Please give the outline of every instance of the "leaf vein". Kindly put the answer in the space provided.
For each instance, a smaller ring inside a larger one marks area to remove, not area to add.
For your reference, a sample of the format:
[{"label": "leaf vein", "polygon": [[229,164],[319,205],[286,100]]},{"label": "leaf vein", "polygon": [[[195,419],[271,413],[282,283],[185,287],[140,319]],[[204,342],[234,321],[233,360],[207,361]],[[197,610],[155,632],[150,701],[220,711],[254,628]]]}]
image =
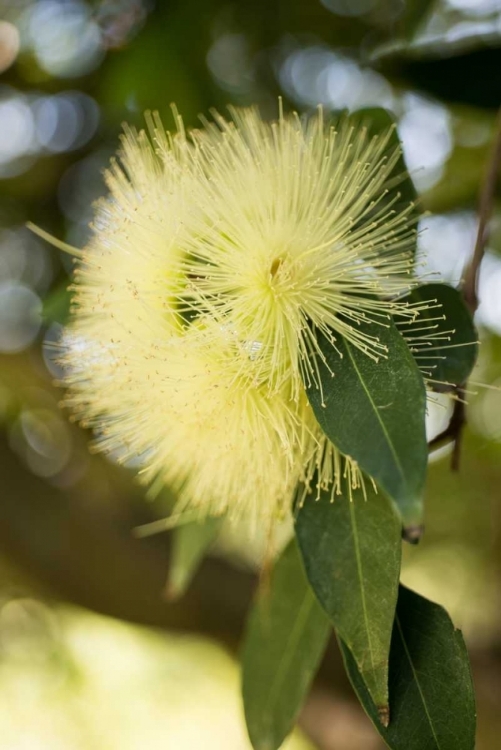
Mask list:
[{"label": "leaf vein", "polygon": [[385,424],[380,415],[377,407],[366,385],[362,375],[351,352],[351,348],[347,343],[346,348],[350,357],[350,358],[360,380],[360,382],[372,407],[386,439],[389,447],[399,471],[401,477],[405,482],[405,474],[398,455],[396,451],[389,435]]},{"label": "leaf vein", "polygon": [[427,703],[420,685],[417,673],[414,666],[411,655],[408,649],[398,615],[396,615],[395,620],[404,649],[410,665],[423,706],[427,718],[437,747],[439,750],[440,745],[437,737],[432,719],[428,709]]},{"label": "leaf vein", "polygon": [[[293,628],[290,634],[283,652],[283,656],[278,666],[275,677],[270,687],[269,696],[269,707],[274,708],[278,696],[281,690],[281,685],[285,674],[290,666],[290,664],[296,653],[296,648],[299,642],[304,626],[308,619],[311,610],[315,602],[313,595],[308,589],[300,608]],[[273,715],[273,711],[269,710],[269,715]]]}]

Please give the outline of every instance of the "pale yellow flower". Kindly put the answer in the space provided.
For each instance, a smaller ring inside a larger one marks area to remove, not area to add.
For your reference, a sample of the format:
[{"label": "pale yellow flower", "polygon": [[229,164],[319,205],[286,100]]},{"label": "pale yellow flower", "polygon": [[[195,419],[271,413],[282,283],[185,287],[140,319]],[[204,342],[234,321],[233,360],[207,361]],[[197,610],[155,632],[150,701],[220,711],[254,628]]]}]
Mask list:
[{"label": "pale yellow flower", "polygon": [[194,279],[187,290],[196,308],[204,307],[232,324],[241,338],[261,345],[259,361],[271,386],[293,377],[295,394],[302,390],[301,370],[311,376],[311,353],[318,347],[311,327],[316,327],[334,342],[337,332],[375,358],[385,353],[377,338],[377,326],[370,337],[360,331],[357,324],[363,320],[384,321],[391,310],[387,297],[408,291],[416,229],[411,217],[412,204],[397,213],[387,198],[386,183],[401,153],[399,147],[389,147],[392,130],[371,138],[364,127],[355,128],[346,120],[337,127],[326,125],[321,112],[305,121],[294,115],[270,124],[262,121],[255,110],[232,110],[233,119],[228,122],[221,117],[193,135],[200,172],[196,184],[196,202],[201,208],[202,225],[192,236],[184,266],[187,277]]},{"label": "pale yellow flower", "polygon": [[[229,122],[220,117],[187,137],[179,120],[175,136],[166,135],[158,122],[149,125],[154,138],[127,130],[120,161],[107,170],[108,197],[98,205],[92,239],[82,252],[75,275],[74,312],[64,338],[67,402],[77,418],[96,429],[97,447],[139,464],[144,481],[162,480],[178,491],[180,511],[192,507],[204,513],[247,515],[254,521],[268,520],[290,506],[299,481],[308,486],[315,475],[319,485],[338,491],[343,471],[357,484],[357,466],[342,458],[321,432],[306,397],[302,380],[315,380],[316,327],[336,346],[335,335],[342,334],[373,358],[386,355],[377,337],[378,326],[399,303],[387,301],[408,290],[415,233],[410,206],[396,212],[384,189],[400,155],[399,148],[389,147],[391,131],[370,139],[362,126],[354,130],[346,121],[337,129],[324,123],[321,111],[307,120],[281,115],[277,123],[264,123],[255,110],[234,111]],[[360,333],[359,321],[374,321],[374,335]]]}]

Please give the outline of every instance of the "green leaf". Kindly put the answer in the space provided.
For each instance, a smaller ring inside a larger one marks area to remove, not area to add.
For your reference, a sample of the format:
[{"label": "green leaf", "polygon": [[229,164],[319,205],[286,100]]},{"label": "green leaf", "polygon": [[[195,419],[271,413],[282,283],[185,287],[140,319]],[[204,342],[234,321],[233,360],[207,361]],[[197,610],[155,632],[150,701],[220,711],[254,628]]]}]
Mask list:
[{"label": "green leaf", "polygon": [[68,281],[66,280],[49,293],[43,301],[42,316],[46,324],[50,324],[56,322],[62,324],[66,324],[69,318],[71,301],[71,293],[68,288]]},{"label": "green leaf", "polygon": [[347,672],[364,709],[391,750],[473,750],[475,743],[475,708],[473,688],[467,652],[460,630],[455,629],[445,609],[400,586],[390,657],[390,724],[385,728],[380,722],[376,708],[365,686],[353,657],[346,645],[340,643]]},{"label": "green leaf", "polygon": [[412,48],[414,41],[419,38],[426,21],[432,14],[436,5],[436,0],[407,0],[402,5],[402,12],[398,18],[387,26],[387,33],[375,43],[369,51],[369,61],[375,61],[392,54]]},{"label": "green leaf", "polygon": [[325,337],[320,335],[318,342],[326,361],[317,360],[321,389],[313,384],[305,384],[307,394],[318,422],[329,439],[346,455],[357,461],[362,470],[372,476],[397,505],[406,527],[418,527],[422,522],[422,497],[427,465],[427,447],[425,429],[425,413],[426,397],[423,379],[404,340],[393,323],[389,320],[384,326],[373,323],[358,326],[357,330],[372,335],[376,333],[381,343],[387,347],[387,356],[377,362],[341,337],[336,338],[337,351]]},{"label": "green leaf", "polygon": [[436,0],[405,0],[403,13],[399,21],[400,26],[399,30],[401,35],[407,39],[412,39],[420,29],[426,19],[430,14],[436,4]]},{"label": "green leaf", "polygon": [[[467,24],[463,25],[456,17],[442,18],[440,28],[434,33],[423,33],[418,29],[418,33],[414,33],[411,40],[400,35],[378,41],[368,52],[368,62],[387,62],[390,58],[393,63],[402,63],[408,60],[424,63],[429,61],[433,62],[446,63],[450,78],[452,68],[448,63],[451,58],[465,56],[478,51],[499,48],[501,37],[497,16],[493,15],[490,19],[486,18],[469,18]],[[433,71],[426,71],[427,75],[438,72],[440,67],[434,66]],[[472,65],[472,61],[468,60],[467,65]],[[457,101],[457,97],[453,96],[452,100]],[[410,79],[415,84],[420,82]],[[483,82],[479,81],[479,85],[483,86]],[[441,96],[436,91],[435,96]],[[457,64],[454,70],[458,70]]]},{"label": "green leaf", "polygon": [[205,554],[214,542],[221,528],[222,519],[208,517],[202,522],[191,522],[174,529],[172,537],[172,545],[166,592],[167,597],[171,600],[176,600],[185,593]]},{"label": "green leaf", "polygon": [[[448,285],[439,283],[433,283],[418,287],[402,300],[411,303],[428,303],[429,307],[421,311],[414,322],[397,321],[397,326],[404,336],[421,371],[435,381],[452,385],[459,385],[465,383],[473,368],[478,352],[478,337],[471,315],[465,305],[459,291]],[[435,390],[448,390],[446,387],[436,384]]]},{"label": "green leaf", "polygon": [[338,634],[350,648],[366,685],[383,719],[388,711],[388,663],[393,620],[397,601],[401,556],[401,525],[392,505],[381,493],[377,494],[367,481],[367,502],[359,491],[352,500],[346,495],[338,496],[331,502],[330,493],[324,492],[318,501],[308,497],[297,514],[295,529],[308,580]]},{"label": "green leaf", "polygon": [[331,631],[329,620],[316,600],[307,582],[295,540],[293,539],[277,562],[272,572],[269,588],[262,586],[250,615],[245,636],[242,659],[242,689],[247,727],[254,750],[277,750],[293,726],[324,651]]}]

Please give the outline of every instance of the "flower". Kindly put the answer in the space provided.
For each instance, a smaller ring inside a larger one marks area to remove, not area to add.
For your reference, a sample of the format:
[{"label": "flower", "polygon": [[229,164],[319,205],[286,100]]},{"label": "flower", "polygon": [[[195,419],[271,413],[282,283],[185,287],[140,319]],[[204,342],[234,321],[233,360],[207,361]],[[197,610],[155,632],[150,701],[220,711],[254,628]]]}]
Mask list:
[{"label": "flower", "polygon": [[[81,253],[75,273],[73,312],[64,339],[66,402],[78,419],[96,430],[96,448],[117,453],[123,461],[138,461],[143,480],[167,482],[179,493],[179,509],[194,508],[202,514],[247,515],[257,524],[289,508],[299,482],[338,491],[344,474],[355,487],[361,480],[355,463],[340,454],[319,429],[305,393],[304,382],[316,383],[317,332],[326,336],[335,348],[337,335],[343,335],[373,359],[386,355],[376,332],[391,312],[399,311],[398,297],[410,289],[415,231],[411,205],[398,208],[386,189],[401,153],[392,143],[392,129],[371,138],[364,126],[353,127],[347,119],[335,126],[325,122],[321,109],[307,120],[281,113],[277,123],[264,123],[255,109],[232,110],[230,121],[219,116],[187,135],[178,116],[177,134],[165,134],[157,118],[149,118],[150,136],[126,129],[120,157],[105,174],[110,195],[98,204],[91,240]],[[374,333],[362,333],[359,322],[372,322]]]},{"label": "flower", "polygon": [[315,327],[334,341],[337,331],[376,359],[384,352],[375,333],[367,337],[356,326],[362,320],[382,321],[389,314],[388,296],[407,292],[413,263],[411,250],[415,236],[411,204],[398,213],[386,200],[386,184],[400,156],[400,148],[389,146],[393,129],[371,139],[365,127],[354,128],[347,119],[337,127],[325,125],[322,111],[305,122],[296,115],[271,124],[262,122],[255,110],[232,110],[233,118],[230,122],[218,116],[216,123],[192,134],[201,171],[197,184],[197,202],[203,207],[202,226],[193,236],[185,266],[186,275],[196,280],[189,288],[195,308],[205,307],[225,320],[229,318],[240,336],[263,347],[260,364],[271,386],[293,377],[295,394],[302,388],[301,370],[314,377],[310,355],[317,350]]}]

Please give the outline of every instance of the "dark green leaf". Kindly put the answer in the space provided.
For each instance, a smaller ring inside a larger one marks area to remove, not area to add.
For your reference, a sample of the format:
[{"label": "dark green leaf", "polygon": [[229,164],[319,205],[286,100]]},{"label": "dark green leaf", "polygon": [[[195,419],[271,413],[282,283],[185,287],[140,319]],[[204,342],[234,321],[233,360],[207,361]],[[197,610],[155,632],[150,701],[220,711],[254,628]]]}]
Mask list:
[{"label": "dark green leaf", "polygon": [[374,61],[397,52],[404,51],[413,46],[414,40],[419,37],[425,23],[432,13],[437,0],[407,0],[402,5],[402,11],[398,18],[388,23],[387,33],[376,41],[369,53],[369,60]]},{"label": "dark green leaf", "polygon": [[71,293],[68,288],[68,281],[58,286],[47,295],[43,302],[42,316],[46,324],[57,323],[66,324],[68,320],[70,312],[71,297]]},{"label": "dark green leaf", "polygon": [[390,654],[390,725],[386,728],[380,722],[376,708],[364,684],[352,655],[346,645],[340,643],[349,677],[364,708],[388,746],[393,750],[473,750],[475,743],[475,702],[467,652],[460,630],[455,629],[445,609],[401,586]]},{"label": "dark green leaf", "polygon": [[402,36],[409,40],[413,38],[423,24],[426,19],[430,14],[436,4],[436,0],[406,0],[401,18],[399,20],[399,31]]},{"label": "dark green leaf", "polygon": [[[457,58],[463,56],[467,60],[466,64],[471,66],[475,61],[466,57],[475,52],[498,48],[501,40],[501,35],[497,17],[493,16],[490,21],[485,19],[469,19],[468,24],[461,27],[461,23],[455,19],[444,23],[437,33],[431,34],[417,33],[411,41],[400,36],[379,41],[369,50],[368,57],[371,62],[384,61],[388,58],[393,58],[392,62],[397,60],[401,63],[408,60],[417,61],[422,64],[429,61],[433,63],[445,61],[450,76],[452,67],[449,63],[449,58],[454,64]],[[440,65],[434,69],[440,76]],[[454,66],[454,71],[458,71],[458,66]],[[479,84],[483,87],[484,83],[480,80]],[[464,85],[464,80],[460,81]]]},{"label": "dark green leaf", "polygon": [[281,556],[272,572],[269,588],[263,587],[259,593],[248,622],[242,657],[243,682],[242,687],[247,728],[255,750],[277,750],[293,726],[325,648],[331,630],[329,620],[316,600],[307,582],[295,540],[293,540]]},{"label": "dark green leaf", "polygon": [[221,528],[222,519],[208,517],[202,522],[191,522],[174,529],[172,537],[172,545],[166,592],[167,597],[171,600],[175,600],[184,594],[205,554],[214,542]]},{"label": "dark green leaf", "polygon": [[318,501],[308,497],[297,514],[295,528],[308,579],[338,634],[350,648],[367,687],[382,716],[388,710],[388,664],[391,636],[398,591],[401,555],[401,524],[389,500],[380,493],[376,494],[367,481],[367,502],[361,492],[357,492],[352,501],[348,496],[337,496],[333,503],[326,491]]},{"label": "dark green leaf", "polygon": [[327,363],[318,360],[318,372],[323,392],[313,384],[307,385],[307,394],[317,419],[325,433],[341,452],[357,461],[362,470],[374,478],[396,503],[407,527],[419,526],[422,521],[422,497],[427,465],[427,447],[425,431],[425,411],[426,395],[422,377],[404,340],[390,319],[386,325],[365,324],[356,329],[379,337],[380,343],[387,346],[387,356],[377,362],[341,337],[337,338],[336,345],[342,357],[325,337],[319,335],[319,344]]},{"label": "dark green leaf", "polygon": [[[434,283],[421,286],[413,290],[404,300],[412,304],[424,302],[429,303],[429,307],[421,311],[414,322],[397,321],[397,326],[406,339],[421,371],[435,381],[453,385],[460,385],[466,381],[475,363],[478,351],[478,337],[470,314],[464,303],[459,291],[445,284]],[[445,390],[437,384],[436,390]]]}]

